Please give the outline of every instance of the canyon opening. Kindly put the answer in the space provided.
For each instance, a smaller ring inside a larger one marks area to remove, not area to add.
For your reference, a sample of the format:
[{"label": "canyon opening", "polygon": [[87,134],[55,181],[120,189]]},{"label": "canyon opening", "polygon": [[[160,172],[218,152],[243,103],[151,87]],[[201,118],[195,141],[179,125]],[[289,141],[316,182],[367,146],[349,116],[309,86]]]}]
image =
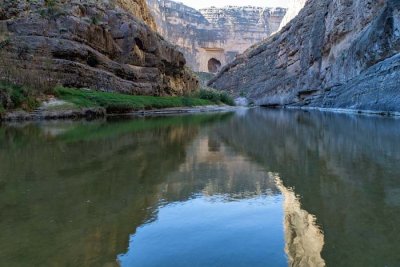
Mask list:
[{"label": "canyon opening", "polygon": [[214,58],[211,58],[208,62],[208,71],[211,73],[216,73],[220,70],[221,66],[221,62],[218,60]]}]

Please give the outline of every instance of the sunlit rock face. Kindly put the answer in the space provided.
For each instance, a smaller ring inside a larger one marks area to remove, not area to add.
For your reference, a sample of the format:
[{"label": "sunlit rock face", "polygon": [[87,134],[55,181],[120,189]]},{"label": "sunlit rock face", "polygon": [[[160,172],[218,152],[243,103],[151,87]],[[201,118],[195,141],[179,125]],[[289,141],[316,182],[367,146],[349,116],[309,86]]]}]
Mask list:
[{"label": "sunlit rock face", "polygon": [[144,0],[92,0],[86,1],[74,0],[70,1],[56,0],[52,1],[2,0],[0,6],[0,79],[10,79],[17,82],[33,84],[38,78],[50,83],[73,87],[83,87],[106,91],[146,95],[182,95],[196,90],[198,82],[194,76],[186,69],[184,55],[156,32],[156,25]]},{"label": "sunlit rock face", "polygon": [[213,7],[204,9],[197,10],[176,2],[168,0],[147,0],[157,24],[160,34],[173,43],[178,45],[184,54],[189,66],[196,71],[210,72],[215,73],[220,70],[223,66],[235,59],[236,55],[243,52],[252,45],[263,40],[274,32],[278,30],[282,20],[286,12],[285,8],[264,8],[248,6],[244,7],[229,6],[222,8]]},{"label": "sunlit rock face", "polygon": [[340,0],[308,0],[297,16],[293,19],[276,34],[248,50],[223,69],[210,85],[216,88],[226,90],[238,95],[245,92],[248,98],[254,100],[257,104],[271,106],[290,105],[325,108],[340,108],[360,110],[391,111],[400,111],[399,85],[400,73],[400,4],[399,0],[381,0],[377,1],[363,0],[344,1]]}]

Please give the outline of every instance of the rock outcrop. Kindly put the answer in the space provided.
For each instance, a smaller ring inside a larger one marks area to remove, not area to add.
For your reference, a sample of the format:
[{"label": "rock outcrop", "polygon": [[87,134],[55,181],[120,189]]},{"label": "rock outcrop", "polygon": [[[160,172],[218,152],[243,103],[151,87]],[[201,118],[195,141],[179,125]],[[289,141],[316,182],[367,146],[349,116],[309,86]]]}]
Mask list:
[{"label": "rock outcrop", "polygon": [[91,1],[73,0],[69,1],[59,0],[16,1],[8,0],[2,0],[0,7],[0,51],[1,55],[0,70],[0,76],[7,79],[12,78],[18,79],[23,76],[33,80],[38,76],[44,80],[72,87],[86,87],[104,91],[120,92],[131,94],[156,95],[181,95],[196,89],[199,81],[185,67],[186,62],[183,54],[156,32],[156,24],[149,11],[145,0],[111,0]]},{"label": "rock outcrop", "polygon": [[381,0],[377,1],[361,0],[308,0],[299,14],[278,33],[238,57],[235,61],[224,68],[210,84],[214,87],[229,91],[238,95],[243,93],[260,105],[273,106],[293,106],[382,111],[400,111],[400,2],[396,0]]},{"label": "rock outcrop", "polygon": [[211,8],[197,10],[176,2],[168,0],[147,0],[157,24],[159,31],[166,39],[179,46],[180,50],[184,53],[190,67],[195,71],[210,72],[217,72],[223,66],[228,63],[233,61],[237,55],[243,52],[251,46],[263,40],[279,29],[282,20],[286,12],[285,8],[264,8],[248,6],[243,7],[229,6],[222,8],[211,7]]}]

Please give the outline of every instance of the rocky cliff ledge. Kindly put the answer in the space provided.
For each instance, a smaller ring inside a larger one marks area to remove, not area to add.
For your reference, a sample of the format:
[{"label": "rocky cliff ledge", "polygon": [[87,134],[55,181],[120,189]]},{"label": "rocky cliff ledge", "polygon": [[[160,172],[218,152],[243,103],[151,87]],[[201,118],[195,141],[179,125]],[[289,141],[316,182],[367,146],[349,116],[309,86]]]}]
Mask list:
[{"label": "rocky cliff ledge", "polygon": [[248,6],[243,7],[231,6],[220,8],[213,7],[205,9],[197,10],[176,2],[168,0],[147,0],[158,25],[159,32],[167,39],[173,43],[178,45],[180,49],[184,54],[190,67],[195,71],[212,72],[217,72],[224,65],[234,60],[236,55],[243,52],[252,45],[263,40],[279,29],[282,20],[287,10],[283,8],[264,8]]},{"label": "rocky cliff ledge", "polygon": [[25,82],[33,81],[40,77],[44,80],[72,87],[86,87],[104,91],[119,92],[131,94],[156,95],[181,95],[196,89],[198,82],[185,67],[185,58],[181,52],[155,32],[156,25],[147,7],[145,0],[85,0],[48,0],[26,1],[0,0],[0,78],[10,78],[20,79],[25,76]]},{"label": "rocky cliff ledge", "polygon": [[278,33],[238,57],[235,61],[224,68],[210,84],[214,87],[229,91],[235,94],[245,94],[259,105],[274,106],[295,106],[325,108],[336,108],[392,112],[400,110],[400,1],[396,0],[308,0],[298,15]]}]

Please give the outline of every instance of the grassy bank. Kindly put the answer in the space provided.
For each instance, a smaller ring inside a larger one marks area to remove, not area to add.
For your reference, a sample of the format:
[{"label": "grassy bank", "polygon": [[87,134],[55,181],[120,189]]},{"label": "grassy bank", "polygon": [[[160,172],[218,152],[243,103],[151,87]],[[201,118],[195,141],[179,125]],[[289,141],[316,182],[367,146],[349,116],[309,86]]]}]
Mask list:
[{"label": "grassy bank", "polygon": [[145,96],[138,96],[115,93],[102,92],[84,89],[67,88],[61,87],[55,87],[55,93],[57,97],[63,100],[74,104],[79,107],[102,107],[111,112],[123,112],[132,110],[157,109],[179,107],[188,107],[210,105],[216,104],[214,102],[206,99],[202,99],[194,97],[167,97]]},{"label": "grassy bank", "polygon": [[86,89],[68,88],[59,86],[44,93],[38,90],[25,86],[15,85],[0,81],[0,114],[13,110],[19,110],[32,111],[39,107],[41,102],[49,98],[49,94],[54,95],[59,99],[68,102],[60,106],[55,106],[49,107],[45,110],[52,111],[77,110],[83,108],[103,107],[109,113],[121,113],[133,111],[182,107],[190,107],[210,105],[219,105],[221,104],[234,105],[233,101],[227,94],[213,90],[201,90],[190,96],[167,96],[163,97],[153,96],[139,96],[117,93],[103,92]]}]

